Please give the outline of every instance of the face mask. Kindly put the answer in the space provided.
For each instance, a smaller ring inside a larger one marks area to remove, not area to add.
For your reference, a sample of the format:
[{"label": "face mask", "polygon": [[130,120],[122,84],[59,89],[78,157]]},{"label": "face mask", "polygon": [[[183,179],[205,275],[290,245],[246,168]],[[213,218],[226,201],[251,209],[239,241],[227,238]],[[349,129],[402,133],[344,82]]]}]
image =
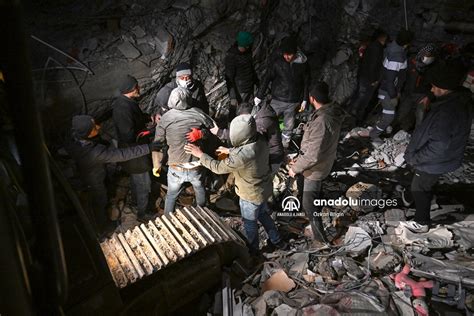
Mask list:
[{"label": "face mask", "polygon": [[178,86],[189,89],[193,86],[193,84],[192,80],[183,80],[177,79],[177,82]]},{"label": "face mask", "polygon": [[426,65],[428,65],[434,62],[435,58],[436,57],[428,57],[424,56],[422,62]]}]

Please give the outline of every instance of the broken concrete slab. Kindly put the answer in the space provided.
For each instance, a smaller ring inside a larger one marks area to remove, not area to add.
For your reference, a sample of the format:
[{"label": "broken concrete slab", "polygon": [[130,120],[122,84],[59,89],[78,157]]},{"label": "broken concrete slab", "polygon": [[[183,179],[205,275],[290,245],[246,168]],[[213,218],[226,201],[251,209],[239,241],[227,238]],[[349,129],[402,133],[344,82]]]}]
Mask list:
[{"label": "broken concrete slab", "polygon": [[289,259],[294,260],[294,264],[290,267],[289,274],[292,275],[301,276],[302,273],[307,270],[307,265],[309,257],[309,253],[294,253]]},{"label": "broken concrete slab", "polygon": [[141,52],[134,46],[129,42],[128,41],[124,41],[123,43],[118,46],[117,47],[122,54],[127,58],[130,59],[134,59],[138,58],[141,54]]},{"label": "broken concrete slab", "polygon": [[139,38],[143,38],[146,34],[146,32],[138,25],[137,25],[132,28],[132,33],[136,36],[137,40]]},{"label": "broken concrete slab", "polygon": [[173,38],[169,32],[164,29],[163,27],[159,27],[156,31],[155,42],[156,51],[159,52],[162,56],[162,58],[166,58],[173,48]]},{"label": "broken concrete slab", "polygon": [[255,312],[255,316],[266,316],[267,314],[267,304],[263,296],[259,296],[252,304],[252,306]]},{"label": "broken concrete slab", "polygon": [[400,314],[401,315],[411,316],[415,316],[414,311],[411,305],[411,301],[409,297],[405,296],[405,295],[403,291],[399,291],[391,293],[391,295],[395,303]]},{"label": "broken concrete slab", "polygon": [[271,308],[274,308],[281,305],[283,302],[283,295],[279,291],[273,290],[268,290],[270,291],[266,291],[262,296],[267,306]]},{"label": "broken concrete slab", "polygon": [[257,289],[254,287],[248,284],[244,284],[242,287],[242,292],[243,292],[247,295],[253,297],[257,297],[259,293]]},{"label": "broken concrete slab", "polygon": [[274,316],[296,316],[297,314],[297,309],[295,309],[285,304],[283,304],[274,309],[271,315]]}]

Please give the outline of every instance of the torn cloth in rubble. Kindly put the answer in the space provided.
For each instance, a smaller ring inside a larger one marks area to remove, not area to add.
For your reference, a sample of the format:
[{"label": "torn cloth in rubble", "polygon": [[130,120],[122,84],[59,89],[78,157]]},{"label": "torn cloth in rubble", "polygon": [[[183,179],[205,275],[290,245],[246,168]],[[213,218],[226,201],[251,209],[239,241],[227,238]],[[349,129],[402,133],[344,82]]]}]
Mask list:
[{"label": "torn cloth in rubble", "polygon": [[454,235],[456,236],[457,242],[460,246],[467,250],[474,247],[474,226],[473,215],[470,215],[466,218],[460,222],[455,223],[451,225],[446,225],[449,229],[453,231]]},{"label": "torn cloth in rubble", "polygon": [[440,226],[432,229],[425,233],[415,233],[411,232],[408,228],[400,224],[399,226],[395,228],[395,233],[392,237],[392,241],[396,244],[414,245],[418,245],[427,247],[431,249],[437,249],[448,248],[453,246],[452,234],[449,230],[444,227]]}]

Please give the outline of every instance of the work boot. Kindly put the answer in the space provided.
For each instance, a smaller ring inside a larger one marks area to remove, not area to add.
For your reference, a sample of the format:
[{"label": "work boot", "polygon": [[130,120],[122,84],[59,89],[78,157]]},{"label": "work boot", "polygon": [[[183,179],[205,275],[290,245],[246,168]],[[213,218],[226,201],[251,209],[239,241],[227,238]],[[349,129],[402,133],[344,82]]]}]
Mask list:
[{"label": "work boot", "polygon": [[289,245],[286,241],[282,240],[281,239],[278,243],[274,244],[273,245],[279,250],[288,251],[290,249]]}]

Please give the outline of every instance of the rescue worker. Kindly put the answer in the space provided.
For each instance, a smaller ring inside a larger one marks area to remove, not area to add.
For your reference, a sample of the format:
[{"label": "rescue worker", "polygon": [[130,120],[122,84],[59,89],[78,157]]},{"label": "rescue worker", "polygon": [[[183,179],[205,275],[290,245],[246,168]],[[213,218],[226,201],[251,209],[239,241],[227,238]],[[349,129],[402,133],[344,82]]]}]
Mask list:
[{"label": "rescue worker", "polygon": [[176,66],[176,78],[168,83],[158,91],[158,92],[152,100],[148,110],[152,114],[159,114],[161,117],[165,112],[169,110],[168,105],[168,101],[171,93],[175,88],[180,87],[187,89],[192,98],[192,103],[191,107],[195,107],[201,109],[204,113],[209,114],[209,105],[205,93],[203,84],[198,80],[194,78],[191,66],[189,63],[181,63]]},{"label": "rescue worker", "polygon": [[252,45],[254,40],[252,34],[248,32],[239,32],[237,36],[236,41],[227,52],[225,60],[225,77],[230,99],[231,109],[229,119],[232,120],[239,111],[237,106],[242,103],[250,103],[254,98],[254,86],[258,84],[258,79],[254,67],[252,53]]},{"label": "rescue worker", "polygon": [[379,136],[391,124],[395,116],[396,110],[400,97],[400,92],[405,82],[407,67],[407,50],[412,39],[412,34],[409,30],[401,29],[398,34],[395,41],[388,44],[385,50],[385,58],[383,62],[382,78],[378,94],[383,109],[381,117],[379,120],[369,133],[372,140],[373,145],[377,146],[383,143]]},{"label": "rescue worker", "polygon": [[240,209],[251,254],[255,255],[259,253],[258,221],[262,224],[269,237],[271,244],[280,249],[287,249],[288,245],[281,237],[274,222],[267,211],[268,207],[267,202],[272,193],[272,184],[270,175],[268,146],[265,140],[258,135],[255,121],[250,114],[243,114],[233,119],[230,125],[229,136],[233,148],[219,148],[219,152],[229,154],[224,160],[216,160],[204,153],[198,146],[191,144],[185,146],[186,152],[198,158],[202,166],[217,174],[223,174],[232,173],[235,178],[235,187],[236,193],[240,198]]},{"label": "rescue worker", "polygon": [[[116,131],[119,149],[134,146],[138,144],[139,134],[146,130],[146,125],[150,118],[142,112],[137,101],[140,95],[140,90],[137,79],[132,76],[128,75],[122,80],[120,87],[120,96],[116,98],[112,104],[112,115]],[[152,168],[151,160],[149,156],[145,156],[122,163],[122,167],[130,176],[130,184],[132,196],[132,201],[136,206],[138,220],[146,222],[153,216],[152,203],[150,202],[151,182],[150,172]]]},{"label": "rescue worker", "polygon": [[289,176],[294,177],[298,174],[302,175],[304,179],[304,184],[302,200],[302,205],[310,222],[314,238],[313,247],[318,248],[322,248],[327,240],[322,224],[321,217],[316,214],[320,210],[314,204],[315,200],[321,198],[321,192],[322,182],[328,175],[336,158],[336,152],[344,113],[340,106],[336,103],[331,101],[329,97],[329,89],[326,83],[322,82],[311,88],[309,95],[309,99],[310,103],[315,109],[305,127],[299,155],[294,162],[290,162]]},{"label": "rescue worker", "polygon": [[[168,166],[167,181],[168,189],[165,201],[165,214],[173,212],[175,208],[175,204],[185,182],[191,183],[194,189],[196,196],[196,204],[200,206],[204,206],[206,202],[206,194],[203,182],[203,170],[198,160],[193,158],[190,154],[186,153],[184,149],[185,144],[189,141],[197,141],[203,137],[202,130],[212,128],[215,124],[213,120],[199,108],[192,107],[193,101],[188,89],[181,87],[177,87],[171,93],[168,102],[169,110],[163,115],[156,128],[154,142],[156,144],[167,144],[168,148]],[[163,156],[154,150],[153,155],[153,174],[158,175],[161,168]]]},{"label": "rescue worker", "polygon": [[358,87],[355,99],[351,106],[350,113],[355,116],[357,121],[356,124],[359,125],[364,121],[368,106],[371,101],[380,81],[382,65],[384,53],[384,48],[388,37],[387,33],[382,30],[376,30],[373,41],[369,44],[362,57],[359,69]]},{"label": "rescue worker", "polygon": [[278,116],[283,115],[284,119],[284,128],[282,132],[282,142],[284,147],[288,148],[292,136],[295,123],[295,111],[298,109],[302,110],[306,107],[308,94],[309,76],[309,70],[307,62],[307,58],[302,52],[297,49],[297,42],[295,37],[288,37],[283,40],[278,51],[276,53],[276,57],[270,58],[265,76],[254,100],[254,104],[258,107],[265,98],[268,87],[271,81],[271,87],[272,97],[271,106],[275,111]]},{"label": "rescue worker", "polygon": [[466,69],[461,65],[454,62],[448,63],[440,63],[433,71],[431,82],[432,86],[431,91],[435,97],[435,101],[431,105],[428,113],[420,125],[416,127],[405,153],[406,162],[414,168],[414,175],[411,185],[411,190],[414,199],[416,210],[413,221],[401,222],[412,231],[421,233],[429,230],[431,221],[430,212],[433,188],[441,175],[454,171],[461,166],[466,145],[469,138],[473,116],[471,91],[460,86],[466,74]]},{"label": "rescue worker", "polygon": [[100,237],[105,237],[111,233],[116,228],[116,223],[111,221],[107,214],[107,205],[109,200],[105,183],[106,177],[106,164],[111,163],[122,162],[147,155],[151,152],[148,144],[124,148],[115,148],[104,145],[102,140],[98,137],[100,128],[91,116],[85,115],[77,115],[72,118],[72,141],[65,147],[76,163],[83,183],[85,185],[90,196],[90,202],[95,217],[96,229]]}]

